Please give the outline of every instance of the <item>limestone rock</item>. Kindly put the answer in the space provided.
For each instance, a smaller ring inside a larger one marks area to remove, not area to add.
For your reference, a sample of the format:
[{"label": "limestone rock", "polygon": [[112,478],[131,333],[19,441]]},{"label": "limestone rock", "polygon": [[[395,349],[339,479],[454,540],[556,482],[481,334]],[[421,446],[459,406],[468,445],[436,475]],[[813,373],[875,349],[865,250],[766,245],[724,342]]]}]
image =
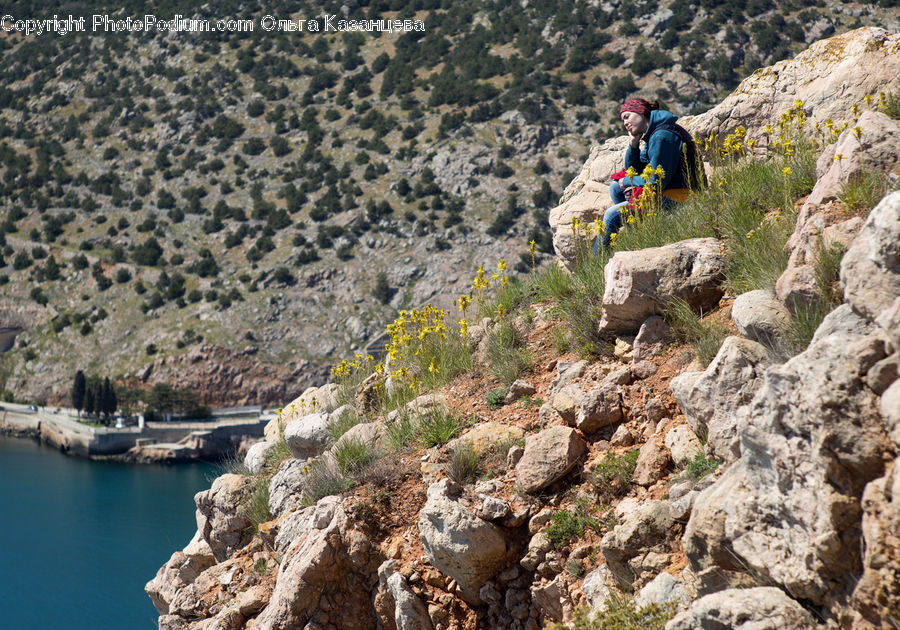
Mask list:
[{"label": "limestone rock", "polygon": [[654,315],[645,320],[641,325],[635,338],[633,349],[633,360],[638,361],[643,360],[660,353],[665,346],[671,339],[671,329],[662,317]]},{"label": "limestone rock", "polygon": [[678,526],[673,520],[666,502],[656,501],[647,501],[632,512],[618,525],[606,534],[601,541],[601,549],[612,576],[623,586],[628,587],[636,583],[640,585],[649,581],[651,571],[654,575],[666,565],[674,534],[678,532]]},{"label": "limestone rock", "polygon": [[690,609],[679,614],[666,624],[666,630],[695,630],[699,628],[726,628],[736,630],[808,630],[816,625],[813,619],[802,606],[775,587],[757,587],[745,589],[731,589],[708,595],[694,602]]},{"label": "limestone rock", "polygon": [[291,458],[284,461],[269,483],[269,498],[268,503],[269,509],[273,516],[279,516],[296,507],[301,505],[306,476],[305,471],[307,467],[306,461]]},{"label": "limestone rock", "polygon": [[535,388],[529,383],[521,379],[518,379],[509,386],[505,399],[505,404],[510,404],[523,397],[535,395],[536,391]]},{"label": "limestone rock", "polygon": [[607,610],[607,601],[614,591],[610,581],[612,577],[608,567],[604,564],[593,570],[585,576],[581,589],[589,608],[596,613],[601,613]]},{"label": "limestone rock", "polygon": [[700,441],[688,425],[680,425],[668,431],[665,437],[665,444],[671,453],[672,459],[677,466],[684,466],[694,459],[698,453],[702,453],[703,447]]},{"label": "limestone rock", "polygon": [[378,568],[379,584],[379,596],[385,599],[388,608],[392,608],[392,618],[397,630],[432,630],[433,625],[426,606],[415,594],[402,574],[398,572],[399,564],[396,560],[387,560]]},{"label": "limestone rock", "polygon": [[814,303],[819,294],[819,286],[816,276],[815,267],[811,264],[803,264],[788,267],[779,277],[776,283],[775,292],[778,300],[792,311],[797,311],[798,308],[808,306]]},{"label": "limestone rock", "polygon": [[721,282],[725,272],[725,262],[720,252],[721,244],[713,238],[700,238],[683,241],[665,246],[634,251],[621,251],[615,253],[604,269],[605,287],[603,298],[603,314],[599,327],[601,332],[636,331],[649,316],[660,313],[663,306],[670,299],[681,298],[697,309],[706,309],[715,305],[722,296]]},{"label": "limestone rock", "polygon": [[575,430],[568,427],[555,426],[545,429],[537,434],[529,436],[526,440],[525,451],[516,468],[517,482],[525,492],[537,492],[565,476],[576,464],[586,449],[586,442]]},{"label": "limestone rock", "polygon": [[[831,118],[838,125],[844,122],[854,125],[849,105],[862,102],[865,95],[891,92],[900,73],[900,36],[880,28],[865,27],[816,42],[795,57],[758,70],[740,83],[738,87],[716,107],[698,116],[682,118],[678,122],[694,134],[704,137],[715,133],[721,140],[740,126],[746,127],[748,139],[765,137],[763,129],[766,124],[777,126],[781,115],[794,105],[795,100],[801,100],[809,116],[808,127]],[[861,73],[858,68],[871,68],[872,72]]]},{"label": "limestone rock", "polygon": [[865,484],[883,474],[883,454],[890,448],[878,407],[878,398],[863,383],[862,374],[883,356],[884,344],[880,339],[838,333],[813,342],[807,350],[782,365],[770,367],[754,400],[741,411],[740,460],[727,469],[717,482],[698,496],[682,542],[692,570],[701,577],[707,571],[752,572],[815,604],[824,606],[848,597],[846,575],[857,574],[861,565],[858,523],[861,516],[859,502]]},{"label": "limestone rock", "polygon": [[672,379],[670,388],[685,414],[686,420],[696,435],[708,435],[708,447],[717,458],[727,463],[735,461],[739,455],[739,441],[737,419],[737,410],[750,402],[762,384],[763,371],[774,361],[765,347],[754,341],[737,337],[727,337],[714,359],[703,373],[684,373]]},{"label": "limestone rock", "polygon": [[583,393],[580,387],[574,384],[568,384],[561,387],[553,396],[550,402],[553,408],[567,424],[571,426],[575,425]]},{"label": "limestone rock", "polygon": [[375,619],[371,604],[371,590],[377,583],[376,565],[369,550],[370,544],[360,532],[349,529],[346,514],[340,506],[331,505],[313,513],[312,526],[306,536],[294,543],[280,564],[276,583],[269,602],[263,611],[247,625],[247,630],[285,630],[304,627],[308,619],[316,612],[327,593],[337,589],[341,595],[340,606],[330,605],[329,621],[339,627],[374,627]]},{"label": "limestone rock", "polygon": [[[534,571],[539,564],[543,562],[546,555],[553,547],[552,543],[544,532],[537,532],[532,537],[529,542],[526,552],[520,561],[520,565],[527,571]],[[528,528],[531,529],[531,523]]]},{"label": "limestone rock", "polygon": [[493,422],[481,422],[470,429],[463,435],[448,442],[447,447],[451,451],[463,445],[469,445],[477,454],[485,454],[489,452],[500,444],[506,442],[514,442],[522,438],[524,431],[516,426]]},{"label": "limestone rock", "polygon": [[534,582],[531,587],[531,597],[534,604],[546,619],[560,622],[571,621],[574,616],[574,606],[560,574],[549,581]]},{"label": "limestone rock", "polygon": [[644,487],[652,485],[664,477],[671,461],[669,452],[665,450],[659,442],[655,439],[651,439],[642,446],[634,469],[633,482]]},{"label": "limestone rock", "polygon": [[623,416],[621,405],[621,391],[617,386],[610,384],[603,384],[584,393],[581,399],[576,418],[576,426],[583,434],[589,434],[603,427],[614,424],[622,420]]},{"label": "limestone rock", "polygon": [[210,489],[196,494],[194,499],[197,506],[197,520],[198,530],[218,561],[224,561],[235,551],[249,543],[252,537],[251,522],[245,515],[253,493],[254,479],[245,475],[227,474],[215,479]]},{"label": "limestone rock", "polygon": [[454,579],[458,585],[458,594],[466,601],[474,605],[480,604],[478,593],[484,583],[498,573],[503,567],[506,551],[506,541],[501,529],[477,517],[452,497],[457,489],[451,480],[445,479],[429,486],[426,504],[420,512],[418,522],[419,535],[430,563],[439,570]]},{"label": "limestone rock", "polygon": [[853,607],[866,622],[877,628],[890,627],[893,615],[900,610],[900,582],[897,578],[900,573],[900,497],[900,457],[893,462],[886,476],[869,483],[863,496],[862,505],[863,509],[862,530],[865,543],[864,571],[853,594]]},{"label": "limestone rock", "polygon": [[194,582],[201,573],[215,564],[216,560],[207,542],[203,539],[198,531],[184,550],[175,552],[167,563],[160,568],[156,576],[144,587],[160,615],[165,615],[169,613],[170,605],[179,590]]},{"label": "limestone rock", "polygon": [[667,573],[663,572],[643,587],[635,597],[635,605],[645,607],[653,604],[664,606],[670,602],[674,602],[679,609],[686,609],[690,604],[692,598],[683,581]]},{"label": "limestone rock", "polygon": [[249,471],[253,474],[258,474],[262,469],[266,462],[267,457],[271,451],[275,448],[274,444],[266,440],[263,440],[252,445],[248,450],[244,460],[244,464]]},{"label": "limestone rock", "polygon": [[782,337],[786,328],[790,321],[790,314],[783,304],[774,298],[768,291],[756,290],[739,295],[735,300],[731,312],[732,319],[742,336],[770,347],[775,345],[776,341]]},{"label": "limestone rock", "polygon": [[307,459],[319,455],[328,445],[330,438],[330,434],[328,429],[329,417],[327,413],[313,413],[293,420],[286,425],[284,431],[284,436],[294,458],[299,459]]},{"label": "limestone rock", "polygon": [[893,383],[882,395],[880,401],[880,408],[885,424],[889,436],[895,445],[900,449],[900,380]]},{"label": "limestone rock", "polygon": [[889,308],[900,293],[900,190],[889,194],[872,210],[856,238],[844,256],[841,265],[841,282],[844,289],[844,298],[856,311],[870,320],[874,320],[885,310]]},{"label": "limestone rock", "polygon": [[579,193],[552,209],[549,215],[549,222],[553,237],[553,244],[559,263],[573,271],[577,257],[590,255],[593,242],[586,239],[583,233],[574,234],[572,227],[573,218],[584,224],[592,222],[596,217],[601,217],[606,208],[612,205],[607,184],[591,181]]}]

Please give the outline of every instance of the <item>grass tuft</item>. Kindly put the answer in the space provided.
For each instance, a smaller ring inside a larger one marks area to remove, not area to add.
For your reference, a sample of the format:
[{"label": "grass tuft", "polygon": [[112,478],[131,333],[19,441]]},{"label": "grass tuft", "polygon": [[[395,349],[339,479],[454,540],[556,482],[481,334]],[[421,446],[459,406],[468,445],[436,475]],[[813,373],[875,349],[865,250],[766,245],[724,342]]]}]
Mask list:
[{"label": "grass tuft", "polygon": [[600,501],[607,504],[624,496],[629,491],[640,449],[635,449],[621,456],[609,452],[604,458],[591,472],[589,476],[589,482],[597,493]]},{"label": "grass tuft", "polygon": [[463,442],[458,444],[450,450],[450,462],[447,470],[448,476],[460,485],[464,486],[475,481],[481,468],[481,458],[470,443]]},{"label": "grass tuft", "polygon": [[677,298],[670,301],[664,308],[664,317],[672,329],[674,335],[681,341],[692,345],[701,364],[705,367],[714,359],[718,351],[728,334],[727,328],[719,322],[703,322],[686,301]]}]

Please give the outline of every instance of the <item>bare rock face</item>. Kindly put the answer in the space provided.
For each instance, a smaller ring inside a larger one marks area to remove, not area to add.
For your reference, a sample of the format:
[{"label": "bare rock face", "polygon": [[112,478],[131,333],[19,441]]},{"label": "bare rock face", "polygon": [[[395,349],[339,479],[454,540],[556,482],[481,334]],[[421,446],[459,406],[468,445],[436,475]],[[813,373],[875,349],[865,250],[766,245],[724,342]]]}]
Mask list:
[{"label": "bare rock face", "polygon": [[858,312],[870,320],[875,320],[881,313],[889,308],[900,293],[900,190],[888,195],[873,209],[850,248],[844,256],[841,265],[841,282],[844,288],[844,299]]},{"label": "bare rock face", "polygon": [[252,474],[258,474],[262,469],[266,462],[268,454],[275,448],[274,444],[266,440],[263,440],[252,445],[248,450],[243,463]]},{"label": "bare rock face", "polygon": [[881,410],[889,436],[897,448],[900,449],[900,380],[893,383],[882,395],[880,405]]},{"label": "bare rock face", "polygon": [[326,413],[313,413],[301,417],[288,423],[284,429],[284,437],[295,459],[307,459],[321,454],[328,445],[330,438],[328,426],[330,416]]},{"label": "bare rock face", "polygon": [[694,630],[698,628],[717,628],[737,630],[807,630],[817,625],[809,613],[798,603],[775,587],[757,587],[756,588],[724,590],[704,597],[694,602],[690,609],[679,614],[666,624],[666,630]]},{"label": "bare rock face", "polygon": [[725,265],[720,242],[710,237],[683,241],[665,246],[634,251],[616,252],[604,269],[605,287],[603,298],[603,314],[599,327],[601,332],[617,332],[636,331],[649,316],[660,313],[664,304],[672,298],[681,298],[697,309],[705,309],[714,306],[722,296],[721,282],[724,277]]},{"label": "bare rock face", "polygon": [[[853,607],[864,620],[876,628],[889,628],[900,606],[900,536],[900,457],[894,461],[887,475],[872,482],[866,488],[862,501],[863,511],[862,528],[865,544],[864,571],[853,594]],[[858,627],[866,627],[860,622]]]},{"label": "bare rock face", "polygon": [[[795,57],[761,69],[740,83],[738,87],[717,106],[701,115],[679,120],[680,124],[702,139],[713,133],[722,139],[740,126],[747,128],[747,138],[764,137],[763,129],[766,124],[777,125],[781,115],[800,99],[809,114],[809,125],[831,119],[838,125],[846,121],[853,124],[849,104],[862,102],[865,95],[891,91],[896,85],[896,78],[900,73],[900,36],[878,28],[866,27],[816,42]],[[860,72],[859,68],[869,68],[872,72]]]},{"label": "bare rock face", "polygon": [[740,459],[713,485],[697,497],[682,543],[692,570],[702,578],[708,572],[749,572],[783,586],[790,594],[833,609],[845,605],[850,593],[847,576],[861,573],[859,521],[861,516],[859,503],[865,484],[883,474],[883,456],[890,448],[879,409],[879,399],[862,381],[867,370],[884,356],[884,342],[880,338],[837,333],[812,343],[807,350],[782,365],[768,368],[754,400],[741,411]]},{"label": "bare rock face", "polygon": [[503,568],[506,552],[506,541],[501,529],[479,518],[454,499],[455,491],[459,489],[447,478],[429,486],[427,502],[419,514],[418,530],[429,561],[434,567],[457,581],[459,595],[466,601],[474,605],[481,604],[478,593],[482,586]]},{"label": "bare rock face", "polygon": [[215,564],[216,560],[209,546],[198,531],[192,540],[183,550],[175,552],[167,563],[160,568],[156,576],[145,586],[145,590],[150,597],[161,616],[169,613],[170,605],[179,590],[194,582],[200,574]]},{"label": "bare rock face", "polygon": [[245,515],[253,492],[254,480],[248,476],[232,474],[226,474],[215,479],[210,489],[196,494],[197,516],[198,531],[209,546],[217,561],[224,561],[235,551],[249,543],[252,537],[251,522]]},{"label": "bare rock face", "polygon": [[671,453],[672,459],[676,465],[681,466],[687,465],[698,453],[702,453],[703,447],[699,439],[689,426],[683,425],[679,425],[668,432],[665,437],[665,444]]},{"label": "bare rock face", "polygon": [[577,463],[587,446],[583,438],[571,427],[553,426],[526,438],[525,450],[516,467],[517,482],[525,492],[537,492],[565,476]]},{"label": "bare rock face", "polygon": [[727,337],[713,361],[703,373],[688,372],[671,379],[670,388],[685,414],[686,419],[695,434],[708,436],[707,445],[714,456],[726,463],[734,462],[739,456],[739,443],[737,410],[751,401],[762,384],[763,372],[774,361],[766,348],[757,342],[737,337]]},{"label": "bare rock face", "polygon": [[749,339],[770,347],[776,344],[783,335],[790,320],[790,314],[783,304],[774,298],[768,291],[756,290],[742,294],[735,299],[731,313],[732,319],[741,335]]},{"label": "bare rock face", "polygon": [[376,624],[371,603],[371,590],[377,583],[377,567],[380,562],[367,539],[358,531],[349,528],[346,514],[341,506],[333,502],[324,509],[313,512],[308,533],[292,545],[280,564],[276,584],[267,605],[258,616],[246,625],[247,630],[285,630],[305,627],[308,621],[327,609],[329,622],[338,627],[372,627]]}]

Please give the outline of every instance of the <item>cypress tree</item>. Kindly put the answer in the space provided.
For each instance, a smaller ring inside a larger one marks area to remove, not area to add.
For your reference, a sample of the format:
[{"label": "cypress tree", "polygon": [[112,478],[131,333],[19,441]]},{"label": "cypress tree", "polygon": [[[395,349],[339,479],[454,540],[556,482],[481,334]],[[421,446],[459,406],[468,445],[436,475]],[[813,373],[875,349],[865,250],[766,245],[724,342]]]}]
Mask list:
[{"label": "cypress tree", "polygon": [[94,413],[96,409],[96,383],[92,382],[87,385],[84,401],[84,411],[86,415],[90,415]]},{"label": "cypress tree", "polygon": [[76,373],[71,394],[72,402],[73,407],[77,410],[80,416],[80,414],[85,405],[86,383],[83,371],[79,370]]}]

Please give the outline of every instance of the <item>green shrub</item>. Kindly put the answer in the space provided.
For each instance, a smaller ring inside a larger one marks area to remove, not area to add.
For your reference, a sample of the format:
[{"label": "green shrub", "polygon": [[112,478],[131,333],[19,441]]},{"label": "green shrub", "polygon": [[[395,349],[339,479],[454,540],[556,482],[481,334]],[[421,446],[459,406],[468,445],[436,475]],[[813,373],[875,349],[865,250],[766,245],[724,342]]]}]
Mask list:
[{"label": "green shrub", "polygon": [[462,442],[450,450],[450,462],[447,470],[448,476],[459,484],[464,486],[474,481],[477,476],[481,466],[481,458],[472,445],[466,442]]},{"label": "green shrub", "polygon": [[563,510],[553,515],[548,526],[545,531],[546,536],[556,549],[560,550],[576,540],[583,538],[587,526],[599,532],[599,525],[595,519],[590,516],[590,512],[586,501],[577,501],[574,511]]},{"label": "green shrub", "polygon": [[609,452],[604,458],[591,472],[589,476],[589,481],[596,492],[600,501],[607,504],[627,494],[631,484],[635,467],[640,450],[635,449],[621,456]]},{"label": "green shrub", "polygon": [[491,333],[487,356],[491,369],[491,373],[500,381],[508,384],[513,382],[522,374],[532,367],[532,359],[530,353],[525,345],[525,339],[521,332],[503,317]]},{"label": "green shrub", "polygon": [[703,452],[699,451],[688,465],[687,470],[689,475],[695,479],[699,479],[714,471],[718,466],[720,462],[713,458],[707,458]]},{"label": "green shrub", "polygon": [[376,459],[376,453],[374,447],[359,439],[345,439],[337,444],[333,451],[339,472],[343,475],[354,475],[358,474]]},{"label": "green shrub", "polygon": [[577,609],[572,625],[556,624],[548,627],[548,630],[663,630],[667,622],[673,618],[677,611],[674,602],[661,606],[656,604],[640,607],[630,598],[613,594],[606,602],[607,610],[602,613],[593,613],[588,609]]},{"label": "green shrub", "polygon": [[508,392],[508,388],[491,389],[488,393],[486,399],[487,404],[490,409],[497,409],[501,407],[505,404],[505,398]]},{"label": "green shrub", "polygon": [[273,518],[268,506],[269,496],[269,480],[262,476],[255,479],[251,496],[246,508],[245,516],[250,520],[255,531],[261,523],[265,523]]},{"label": "green shrub", "polygon": [[419,417],[417,431],[419,442],[427,448],[438,445],[442,445],[450,441],[461,432],[463,425],[460,416],[451,410],[441,408],[437,408]]}]

